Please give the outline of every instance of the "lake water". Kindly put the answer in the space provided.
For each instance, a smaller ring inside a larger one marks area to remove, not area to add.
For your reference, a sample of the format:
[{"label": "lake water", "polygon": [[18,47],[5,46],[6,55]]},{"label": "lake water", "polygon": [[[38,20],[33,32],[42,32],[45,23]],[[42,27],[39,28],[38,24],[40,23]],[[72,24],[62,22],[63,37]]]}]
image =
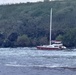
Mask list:
[{"label": "lake water", "polygon": [[60,50],[58,51],[54,50],[56,51],[51,51],[45,50],[47,51],[39,50],[35,49],[37,48],[31,48],[26,47],[22,48],[0,48],[0,75],[76,75],[76,49]]}]

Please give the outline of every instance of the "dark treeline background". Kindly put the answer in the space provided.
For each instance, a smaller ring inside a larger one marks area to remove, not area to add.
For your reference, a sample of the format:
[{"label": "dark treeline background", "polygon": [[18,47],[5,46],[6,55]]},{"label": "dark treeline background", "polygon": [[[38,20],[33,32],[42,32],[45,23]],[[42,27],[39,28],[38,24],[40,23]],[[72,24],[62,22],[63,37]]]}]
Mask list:
[{"label": "dark treeline background", "polygon": [[50,23],[49,24],[50,18],[50,9],[53,8],[53,18],[52,35],[52,40],[61,40],[65,46],[70,47],[76,47],[76,1],[74,0],[69,0],[71,1],[67,0],[69,1],[58,1],[44,2],[30,3],[26,3],[7,5],[0,5],[0,47],[19,47],[34,46],[46,44],[49,44],[49,25]]}]

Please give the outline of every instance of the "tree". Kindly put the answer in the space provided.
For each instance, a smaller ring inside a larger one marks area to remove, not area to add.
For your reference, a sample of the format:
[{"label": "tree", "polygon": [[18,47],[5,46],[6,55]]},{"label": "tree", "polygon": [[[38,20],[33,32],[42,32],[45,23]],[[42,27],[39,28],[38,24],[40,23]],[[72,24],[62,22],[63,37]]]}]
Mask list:
[{"label": "tree", "polygon": [[14,42],[11,42],[11,41],[7,39],[7,40],[4,41],[3,46],[4,47],[14,47]]},{"label": "tree", "polygon": [[14,32],[15,33],[11,33],[8,37],[8,40],[12,41],[16,41],[18,37],[18,34]]},{"label": "tree", "polygon": [[0,34],[0,46],[2,46],[4,42],[5,38],[6,37],[2,34]]},{"label": "tree", "polygon": [[75,47],[76,45],[76,28],[74,29],[75,28],[68,30],[68,31],[63,37],[63,43],[68,47]]},{"label": "tree", "polygon": [[29,46],[30,42],[30,40],[28,36],[24,34],[24,35],[18,37],[17,41],[17,45],[19,46],[26,47],[24,46]]},{"label": "tree", "polygon": [[48,44],[48,40],[47,37],[42,37],[40,38],[38,43],[40,44],[38,45],[44,45]]},{"label": "tree", "polygon": [[37,38],[35,38],[31,40],[32,42],[31,41],[31,46],[35,46],[39,43],[38,42]]},{"label": "tree", "polygon": [[58,40],[62,41],[63,37],[64,36],[60,35],[56,37],[56,40]]}]

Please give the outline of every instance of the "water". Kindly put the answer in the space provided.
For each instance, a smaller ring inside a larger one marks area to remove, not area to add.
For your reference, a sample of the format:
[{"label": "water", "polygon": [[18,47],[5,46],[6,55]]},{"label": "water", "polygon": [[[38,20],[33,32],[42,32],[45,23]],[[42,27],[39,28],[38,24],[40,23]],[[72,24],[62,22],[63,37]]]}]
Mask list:
[{"label": "water", "polygon": [[22,48],[0,48],[0,75],[8,75],[6,74],[11,75],[76,75],[76,49],[63,50],[55,51],[57,50],[53,51],[49,51],[45,50],[47,51],[38,50],[35,48],[31,48],[26,47]]}]

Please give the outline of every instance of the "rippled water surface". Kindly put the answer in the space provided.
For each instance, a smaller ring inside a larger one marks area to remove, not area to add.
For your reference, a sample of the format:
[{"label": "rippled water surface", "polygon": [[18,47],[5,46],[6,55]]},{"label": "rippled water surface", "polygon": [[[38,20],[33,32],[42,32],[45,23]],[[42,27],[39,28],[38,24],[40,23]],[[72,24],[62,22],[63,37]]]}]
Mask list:
[{"label": "rippled water surface", "polygon": [[0,48],[0,75],[7,75],[8,72],[8,75],[76,75],[76,49],[61,50],[57,51],[56,50],[52,51],[54,50],[50,51],[46,50],[45,51],[41,50],[37,50],[36,48],[30,48],[27,47],[23,48]]}]

